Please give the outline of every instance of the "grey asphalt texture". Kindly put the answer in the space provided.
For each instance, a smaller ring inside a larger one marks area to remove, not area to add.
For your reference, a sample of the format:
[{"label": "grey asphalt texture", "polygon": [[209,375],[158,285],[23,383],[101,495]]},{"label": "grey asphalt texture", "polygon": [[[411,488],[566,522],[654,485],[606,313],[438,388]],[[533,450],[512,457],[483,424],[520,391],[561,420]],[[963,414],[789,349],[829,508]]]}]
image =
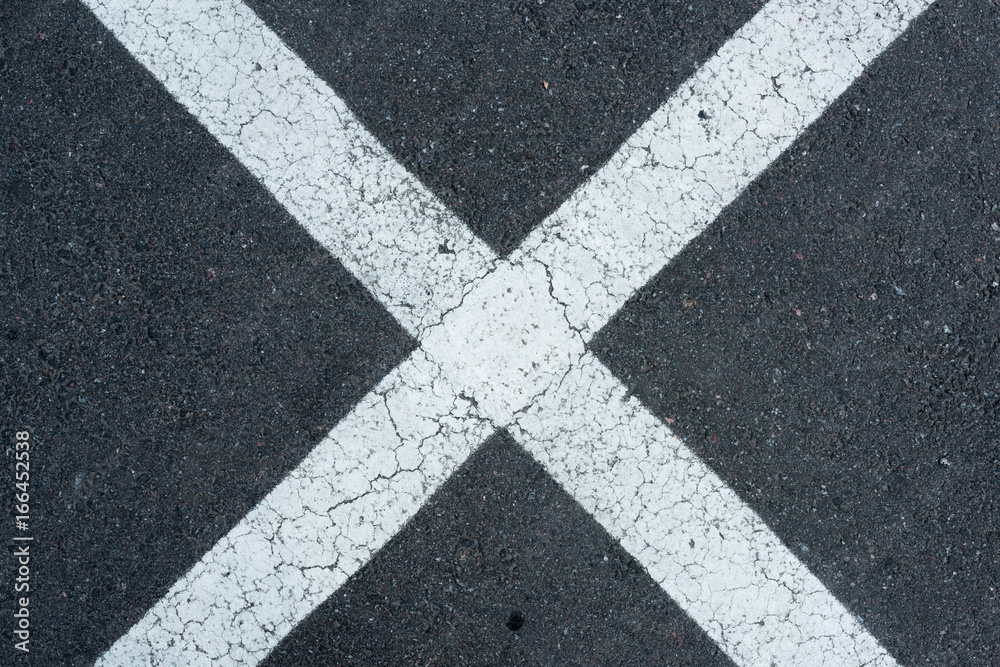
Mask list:
[{"label": "grey asphalt texture", "polygon": [[[1000,312],[1000,3],[938,2],[692,244],[635,297],[591,343],[592,350],[725,479],[903,665],[995,665],[1000,645]],[[6,449],[16,427],[32,432],[33,653],[17,656],[9,645],[13,558],[0,565],[0,664],[89,665],[294,466],[366,392],[414,348],[414,341],[130,56],[81,4],[69,1],[0,4],[0,427]],[[497,251],[507,254],[759,7],[751,3],[456,2],[363,4],[253,1],[248,4],[349,104],[378,139]],[[494,664],[731,664],[628,555],[503,432],[492,437],[377,556],[279,645],[265,665]]]}]

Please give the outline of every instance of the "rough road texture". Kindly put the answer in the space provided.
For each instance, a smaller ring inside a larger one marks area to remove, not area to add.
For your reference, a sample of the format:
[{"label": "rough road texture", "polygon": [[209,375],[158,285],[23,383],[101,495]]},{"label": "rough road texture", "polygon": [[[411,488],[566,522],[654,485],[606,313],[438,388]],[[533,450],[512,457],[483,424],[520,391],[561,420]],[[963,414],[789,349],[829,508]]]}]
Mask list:
[{"label": "rough road texture", "polygon": [[[888,663],[892,661],[743,502],[591,357],[583,354],[583,345],[627,298],[716,216],[850,81],[915,13],[917,4],[898,9],[864,3],[859,14],[842,5],[831,14],[777,4],[765,9],[590,182],[504,264],[494,258],[380,150],[357,146],[371,140],[343,107],[274,39],[207,38],[209,58],[188,77],[173,44],[185,44],[188,29],[261,28],[252,15],[194,12],[195,21],[174,22],[134,24],[111,4],[95,5],[107,21],[129,34],[127,42],[302,223],[362,280],[425,348],[395,371],[403,376],[365,398],[320,448],[179,584],[107,659],[122,662],[163,659],[149,649],[174,651],[178,661],[256,660],[377,550],[491,428],[509,425],[533,455],[633,554],[719,645],[739,662],[750,664],[768,655],[780,663]],[[252,111],[275,103],[277,91],[314,100],[291,104],[279,114]],[[389,400],[396,390],[428,396],[423,403]],[[352,215],[369,235],[345,236]],[[244,74],[267,94],[239,86]],[[332,170],[320,156],[329,147],[336,160]],[[384,213],[391,222],[388,233],[375,224]],[[281,53],[273,71],[268,48]]]}]

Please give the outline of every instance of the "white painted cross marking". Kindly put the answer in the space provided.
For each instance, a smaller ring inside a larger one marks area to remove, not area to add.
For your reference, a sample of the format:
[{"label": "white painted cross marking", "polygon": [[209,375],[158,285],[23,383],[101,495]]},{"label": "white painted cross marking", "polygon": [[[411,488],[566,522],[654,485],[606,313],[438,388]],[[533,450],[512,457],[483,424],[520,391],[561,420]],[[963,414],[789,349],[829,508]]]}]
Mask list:
[{"label": "white painted cross marking", "polygon": [[[255,664],[380,548],[493,429],[505,426],[738,664],[823,665],[891,665],[895,662],[751,510],[585,349],[586,342],[618,309],[808,126],[928,3],[921,0],[841,2],[773,0],[752,19],[634,134],[602,170],[527,238],[508,261],[501,262],[369,136],[337,97],[244,5],[225,0],[206,5],[192,0],[87,0],[96,14],[126,46],[420,341],[421,347],[365,397],[316,449],[165,595],[98,663],[102,665]],[[454,256],[435,252],[443,241],[456,250]]]}]

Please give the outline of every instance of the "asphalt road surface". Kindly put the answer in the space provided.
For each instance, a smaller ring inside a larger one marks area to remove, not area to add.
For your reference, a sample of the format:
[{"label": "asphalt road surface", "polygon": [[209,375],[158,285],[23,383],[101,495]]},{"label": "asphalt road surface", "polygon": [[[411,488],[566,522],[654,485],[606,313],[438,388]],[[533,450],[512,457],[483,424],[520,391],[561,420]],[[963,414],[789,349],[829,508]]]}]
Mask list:
[{"label": "asphalt road surface", "polygon": [[0,414],[5,459],[0,665],[269,665],[998,665],[1000,622],[1000,1],[739,2],[457,1],[448,2],[9,0],[0,5]]}]

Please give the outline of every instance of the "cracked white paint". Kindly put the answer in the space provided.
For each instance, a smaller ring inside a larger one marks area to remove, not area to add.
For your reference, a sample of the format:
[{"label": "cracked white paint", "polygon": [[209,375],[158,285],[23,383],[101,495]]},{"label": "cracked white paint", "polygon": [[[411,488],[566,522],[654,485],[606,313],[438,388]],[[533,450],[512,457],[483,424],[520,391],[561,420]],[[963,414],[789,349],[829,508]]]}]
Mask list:
[{"label": "cracked white paint", "polygon": [[428,357],[419,350],[390,374],[350,412],[286,479],[281,482],[166,594],[125,637],[100,658],[98,665],[242,665],[258,663],[288,633],[388,541],[494,428],[476,417]]},{"label": "cracked white paint", "polygon": [[614,378],[589,352],[558,386],[534,403],[509,430],[582,506],[646,568],[652,578],[720,645],[737,665],[801,665],[806,666],[891,665],[895,662],[732,490]]},{"label": "cracked white paint", "polygon": [[[504,427],[627,549],[738,665],[891,665],[895,662],[736,494],[633,397],[583,346],[623,303],[739,194],[928,3],[915,1],[771,2],[667,101],[594,178],[578,191],[505,262],[501,262],[377,145],[343,105],[247,8],[231,2],[87,0],[99,17],[215,136],[418,337],[422,347],[366,397],[313,452],[97,662],[101,665],[255,664],[384,544],[492,429]],[[444,241],[455,254],[437,253]]]},{"label": "cracked white paint", "polygon": [[[494,257],[492,250],[386,152],[325,82],[319,79],[246,5],[232,0],[84,0],[94,13],[179,102],[271,192],[278,202],[364,284],[411,334],[439,318],[441,312],[457,305],[466,282],[483,273]],[[454,253],[438,252],[443,243]]]},{"label": "cracked white paint", "polygon": [[568,316],[589,338],[607,322],[616,310],[692,240],[815,119],[930,2],[926,0],[856,0],[835,2],[782,0],[769,3],[673,94],[619,150],[604,167],[537,228],[511,256],[512,261],[528,255],[552,267],[555,295],[568,306]]},{"label": "cracked white paint", "polygon": [[516,413],[531,404],[535,398],[565,374],[567,367],[584,353],[584,340],[570,330],[563,307],[551,298],[546,267],[538,262],[529,261],[517,264],[503,263],[483,280],[477,281],[458,309],[445,314],[442,324],[428,329],[420,338],[421,348],[441,365],[442,371],[458,383],[463,395],[475,401],[481,413],[499,426],[510,423]]}]

